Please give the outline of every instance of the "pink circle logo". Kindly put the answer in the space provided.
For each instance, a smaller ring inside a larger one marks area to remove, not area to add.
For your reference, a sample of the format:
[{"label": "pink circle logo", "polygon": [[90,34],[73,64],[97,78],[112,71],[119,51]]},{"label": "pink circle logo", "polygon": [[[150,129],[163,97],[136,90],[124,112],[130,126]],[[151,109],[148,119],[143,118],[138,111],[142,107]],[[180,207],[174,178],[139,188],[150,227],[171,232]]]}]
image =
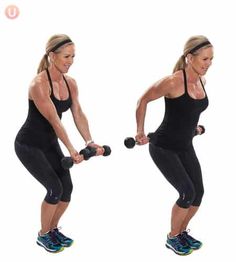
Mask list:
[{"label": "pink circle logo", "polygon": [[13,5],[8,5],[5,10],[5,14],[7,18],[12,19],[14,19],[18,17],[20,12],[19,13],[19,8],[17,6]]}]

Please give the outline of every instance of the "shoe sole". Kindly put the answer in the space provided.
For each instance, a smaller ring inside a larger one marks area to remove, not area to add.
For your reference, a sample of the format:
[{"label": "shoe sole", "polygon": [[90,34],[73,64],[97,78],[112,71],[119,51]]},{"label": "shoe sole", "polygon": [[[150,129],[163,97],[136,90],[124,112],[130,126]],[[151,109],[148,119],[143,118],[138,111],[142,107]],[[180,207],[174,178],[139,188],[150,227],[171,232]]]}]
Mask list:
[{"label": "shoe sole", "polygon": [[60,243],[62,247],[63,247],[67,248],[72,246],[74,242],[74,241],[69,245],[65,245],[67,244]]},{"label": "shoe sole", "polygon": [[193,249],[190,249],[188,253],[180,252],[176,251],[171,245],[165,244],[167,248],[172,250],[172,251],[178,255],[185,256],[191,254],[193,251]]},{"label": "shoe sole", "polygon": [[36,241],[37,244],[42,247],[47,251],[51,253],[58,253],[64,250],[64,247],[62,247],[58,250],[55,250],[49,249],[44,245],[40,242],[38,241]]},{"label": "shoe sole", "polygon": [[193,249],[193,251],[199,250],[203,245],[202,243],[198,248],[194,247],[189,246],[192,248],[190,249]]}]

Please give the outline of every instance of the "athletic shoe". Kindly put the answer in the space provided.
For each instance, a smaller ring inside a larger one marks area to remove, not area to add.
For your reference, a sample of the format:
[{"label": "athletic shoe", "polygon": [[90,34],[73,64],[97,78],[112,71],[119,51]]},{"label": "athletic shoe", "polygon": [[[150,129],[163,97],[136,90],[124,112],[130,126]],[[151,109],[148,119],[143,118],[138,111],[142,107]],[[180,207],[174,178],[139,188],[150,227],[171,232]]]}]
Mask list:
[{"label": "athletic shoe", "polygon": [[54,228],[52,232],[55,237],[57,240],[61,245],[61,246],[65,247],[69,247],[73,244],[73,240],[70,238],[66,236],[59,231],[60,228]]},{"label": "athletic shoe", "polygon": [[194,250],[200,249],[202,245],[202,242],[198,240],[197,240],[190,235],[189,234],[190,230],[186,231],[183,231],[182,234],[184,238],[190,247]]},{"label": "athletic shoe", "polygon": [[187,255],[191,254],[193,250],[190,247],[186,241],[183,237],[182,234],[178,234],[177,236],[171,237],[168,234],[167,236],[166,247],[174,251],[176,254],[181,255]]},{"label": "athletic shoe", "polygon": [[51,230],[48,232],[42,235],[39,234],[36,243],[37,241],[37,244],[44,248],[45,248],[45,250],[49,252],[56,253],[62,251],[64,248],[58,241],[55,237]]}]

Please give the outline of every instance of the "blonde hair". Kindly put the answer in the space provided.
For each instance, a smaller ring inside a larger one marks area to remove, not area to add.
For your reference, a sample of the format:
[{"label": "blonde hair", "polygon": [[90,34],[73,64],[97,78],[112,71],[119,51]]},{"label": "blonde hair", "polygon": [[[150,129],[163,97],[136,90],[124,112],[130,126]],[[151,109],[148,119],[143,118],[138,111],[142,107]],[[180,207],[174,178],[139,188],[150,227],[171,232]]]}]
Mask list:
[{"label": "blonde hair", "polygon": [[193,36],[188,39],[184,46],[183,54],[178,60],[173,70],[173,73],[186,67],[186,56],[190,53],[194,55],[197,55],[199,52],[199,50],[210,47],[212,47],[212,45],[206,37],[202,35],[195,35],[197,36]]},{"label": "blonde hair", "polygon": [[69,37],[67,35],[63,34],[57,34],[52,36],[51,36],[47,42],[46,47],[46,51],[39,64],[37,71],[37,73],[39,73],[43,71],[49,67],[49,61],[48,56],[50,52],[58,53],[61,51],[61,47],[62,47],[73,44],[73,43]]}]

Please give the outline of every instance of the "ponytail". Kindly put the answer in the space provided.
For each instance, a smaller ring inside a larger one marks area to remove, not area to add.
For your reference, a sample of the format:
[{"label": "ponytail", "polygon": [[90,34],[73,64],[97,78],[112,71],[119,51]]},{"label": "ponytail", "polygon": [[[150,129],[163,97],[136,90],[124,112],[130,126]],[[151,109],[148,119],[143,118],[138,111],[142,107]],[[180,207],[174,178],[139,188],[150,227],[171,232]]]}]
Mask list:
[{"label": "ponytail", "polygon": [[178,60],[176,64],[175,65],[174,70],[173,68],[173,73],[177,72],[176,71],[184,69],[186,66],[185,55],[182,55]]},{"label": "ponytail", "polygon": [[39,74],[39,73],[43,71],[49,67],[48,55],[46,53],[42,58],[38,67],[37,73]]}]

